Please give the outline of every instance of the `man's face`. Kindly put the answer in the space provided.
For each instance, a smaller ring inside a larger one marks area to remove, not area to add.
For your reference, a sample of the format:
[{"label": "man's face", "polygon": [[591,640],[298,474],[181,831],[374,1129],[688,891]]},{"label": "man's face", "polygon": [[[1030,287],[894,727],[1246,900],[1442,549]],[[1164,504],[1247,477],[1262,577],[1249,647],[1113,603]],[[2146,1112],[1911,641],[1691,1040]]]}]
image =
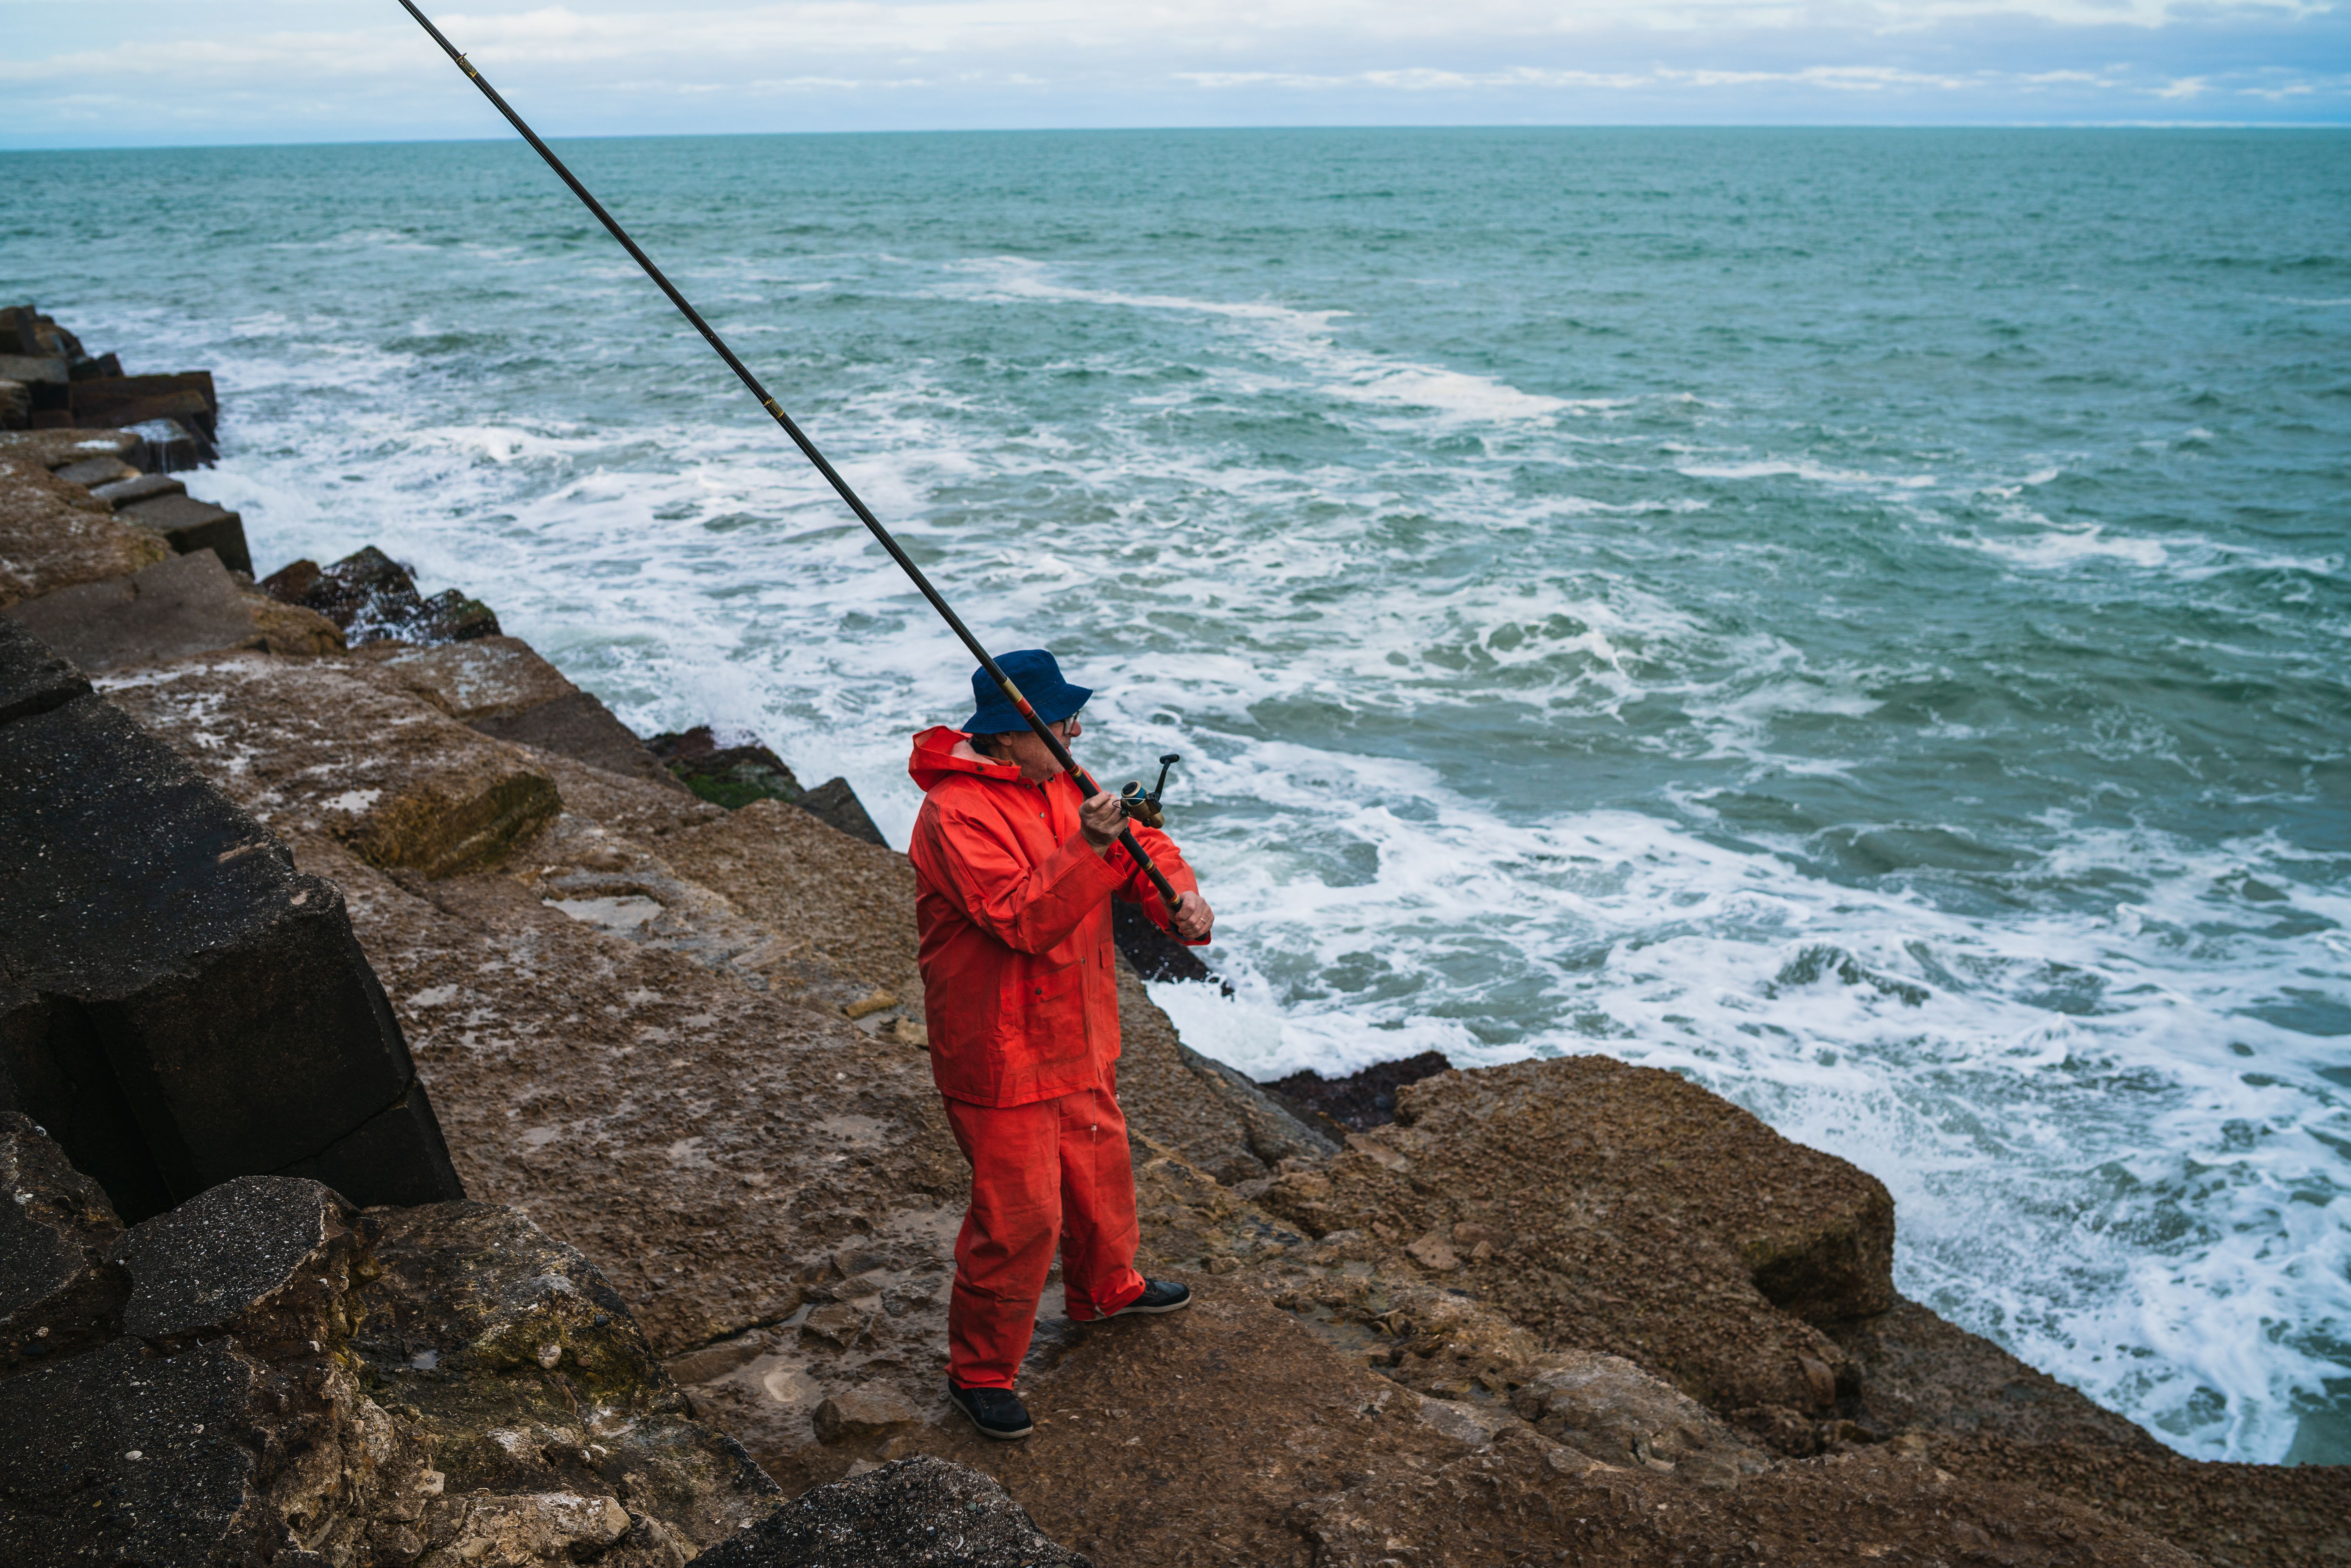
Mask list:
[{"label": "man's face", "polygon": [[[1041,784],[1061,772],[1061,768],[1043,742],[1029,729],[992,737],[998,755],[1019,766],[1023,778]],[[1082,727],[1075,715],[1047,727],[1066,747],[1082,734]]]}]

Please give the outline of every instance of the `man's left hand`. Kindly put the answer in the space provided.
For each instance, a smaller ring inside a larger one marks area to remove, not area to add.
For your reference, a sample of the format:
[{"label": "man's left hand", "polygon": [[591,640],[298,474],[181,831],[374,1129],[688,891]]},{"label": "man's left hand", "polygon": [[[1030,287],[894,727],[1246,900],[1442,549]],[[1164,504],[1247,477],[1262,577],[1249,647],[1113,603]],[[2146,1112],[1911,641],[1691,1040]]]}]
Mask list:
[{"label": "man's left hand", "polygon": [[1197,892],[1188,891],[1180,894],[1173,914],[1173,925],[1176,935],[1187,941],[1196,942],[1207,938],[1212,931],[1214,916],[1212,909]]}]

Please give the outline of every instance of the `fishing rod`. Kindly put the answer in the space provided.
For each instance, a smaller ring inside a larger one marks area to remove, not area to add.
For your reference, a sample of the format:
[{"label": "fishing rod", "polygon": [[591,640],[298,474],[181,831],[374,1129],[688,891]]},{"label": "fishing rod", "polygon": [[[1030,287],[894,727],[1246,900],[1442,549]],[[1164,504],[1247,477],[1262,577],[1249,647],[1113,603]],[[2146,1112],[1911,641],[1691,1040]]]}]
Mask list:
[{"label": "fishing rod", "polygon": [[[576,195],[726,364],[880,543],[977,661],[983,670],[1016,708],[1061,768],[1075,780],[1088,800],[1102,792],[931,582],[887,528],[718,334],[622,227],[496,90],[412,0],[399,2]],[[1154,883],[1172,917],[1179,896],[1129,827],[1123,822],[1119,841]]]}]

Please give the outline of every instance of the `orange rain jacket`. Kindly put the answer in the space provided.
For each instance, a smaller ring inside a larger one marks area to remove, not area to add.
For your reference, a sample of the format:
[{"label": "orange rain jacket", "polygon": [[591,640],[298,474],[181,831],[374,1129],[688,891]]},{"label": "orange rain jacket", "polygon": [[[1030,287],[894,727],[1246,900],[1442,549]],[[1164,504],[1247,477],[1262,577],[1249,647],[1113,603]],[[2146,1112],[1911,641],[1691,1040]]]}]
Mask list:
[{"label": "orange rain jacket", "polygon": [[[1120,1051],[1116,971],[1109,900],[1113,896],[1139,904],[1163,929],[1171,925],[1163,899],[1122,844],[1096,855],[1080,828],[1078,786],[1065,774],[1041,786],[1023,779],[1017,766],[982,757],[963,733],[942,725],[916,735],[908,771],[927,797],[914,829],[909,854],[917,875],[919,955],[935,1082],[945,1097],[984,1106],[1010,1108],[1113,1083],[1111,1067]],[[1136,836],[1178,893],[1197,890],[1195,876],[1165,833],[1137,825]]]}]

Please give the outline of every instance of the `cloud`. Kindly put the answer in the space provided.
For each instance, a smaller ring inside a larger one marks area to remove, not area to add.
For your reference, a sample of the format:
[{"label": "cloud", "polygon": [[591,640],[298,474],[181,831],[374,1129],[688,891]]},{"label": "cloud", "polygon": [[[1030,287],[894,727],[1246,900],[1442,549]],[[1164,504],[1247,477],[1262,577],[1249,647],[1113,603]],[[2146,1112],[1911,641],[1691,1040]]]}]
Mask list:
[{"label": "cloud", "polygon": [[[1105,5],[1099,0],[812,0],[664,8],[632,0],[501,5],[476,4],[436,19],[474,61],[553,133],[1010,125],[1360,122],[1402,114],[1463,121],[1796,120],[1865,113],[1890,120],[2131,119],[2185,104],[2241,107],[2249,118],[2351,119],[2351,32],[2338,5],[2304,0],[1205,0]],[[131,0],[108,8],[107,43],[93,46],[87,8],[0,0],[0,83],[12,99],[0,146],[131,140],[408,137],[497,132],[460,78],[400,13],[290,0],[255,0],[235,11]]]}]

